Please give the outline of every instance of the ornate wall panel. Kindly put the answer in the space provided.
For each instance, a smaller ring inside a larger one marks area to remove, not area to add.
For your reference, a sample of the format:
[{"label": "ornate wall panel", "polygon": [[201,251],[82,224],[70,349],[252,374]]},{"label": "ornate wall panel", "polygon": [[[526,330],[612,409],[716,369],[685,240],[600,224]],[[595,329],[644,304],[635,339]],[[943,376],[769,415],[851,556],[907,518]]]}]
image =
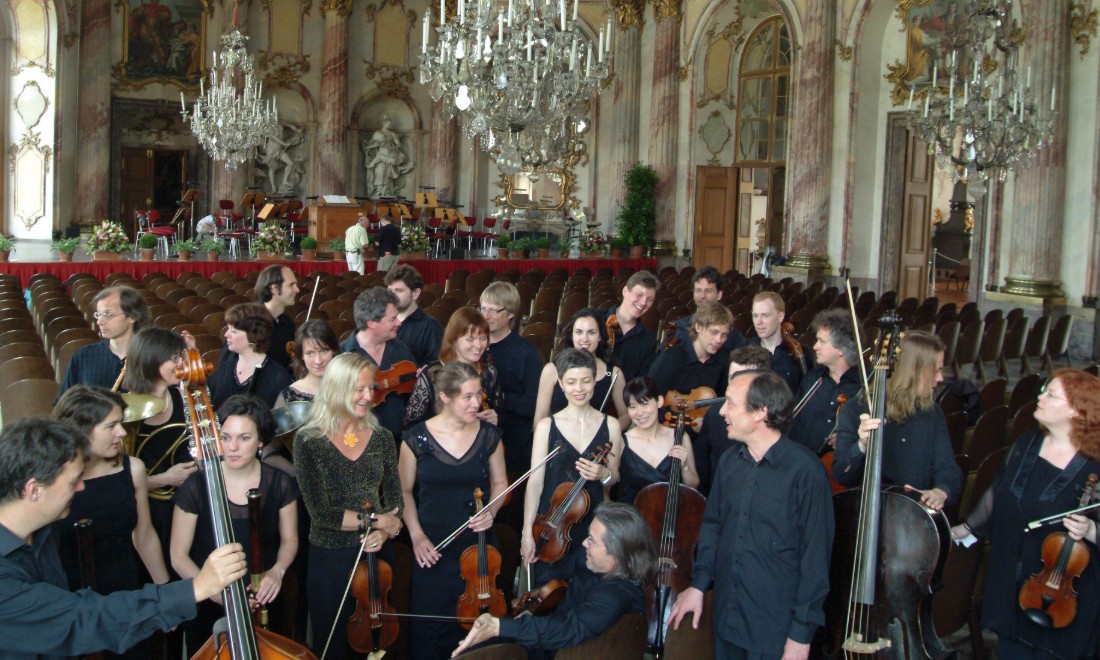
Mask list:
[{"label": "ornate wall panel", "polygon": [[26,67],[37,67],[43,69],[48,75],[53,76],[53,68],[49,57],[50,25],[50,15],[44,0],[9,0],[15,24],[16,44],[16,56],[12,70],[13,76]]},{"label": "ornate wall panel", "polygon": [[9,154],[9,161],[13,184],[13,193],[14,215],[21,224],[24,231],[30,231],[46,214],[46,186],[52,154],[51,146],[41,144],[40,134],[33,132],[26,133],[18,144],[12,144]]}]

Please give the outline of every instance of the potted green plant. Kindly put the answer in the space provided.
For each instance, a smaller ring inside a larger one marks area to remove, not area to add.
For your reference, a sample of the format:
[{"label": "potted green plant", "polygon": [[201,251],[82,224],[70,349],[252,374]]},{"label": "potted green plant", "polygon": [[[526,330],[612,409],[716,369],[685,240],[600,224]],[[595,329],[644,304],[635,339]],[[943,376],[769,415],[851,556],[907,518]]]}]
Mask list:
[{"label": "potted green plant", "polygon": [[225,243],[222,239],[210,238],[203,241],[200,247],[201,250],[207,252],[209,260],[213,261],[217,261],[220,254],[224,253],[226,249]]},{"label": "potted green plant", "polygon": [[61,262],[72,262],[74,252],[80,247],[80,237],[70,237],[56,240],[51,243],[51,248],[57,251]]},{"label": "potted green plant", "polygon": [[309,261],[315,261],[318,243],[315,238],[306,236],[300,242],[302,260]]},{"label": "potted green plant", "polygon": [[266,222],[260,230],[255,234],[252,244],[252,250],[255,258],[266,261],[282,260],[290,248],[290,238],[288,232],[281,226],[273,222]]},{"label": "potted green plant", "polygon": [[655,243],[655,224],[656,220],[655,199],[655,190],[658,178],[654,169],[642,163],[636,163],[627,173],[625,179],[625,199],[617,218],[618,235],[630,246],[631,258],[640,258],[644,256],[645,249],[653,247]]},{"label": "potted green plant", "polygon": [[186,262],[191,261],[191,256],[195,249],[195,245],[194,240],[186,239],[177,241],[175,244],[180,262]]},{"label": "potted green plant", "polygon": [[521,259],[525,258],[529,245],[528,239],[524,238],[519,238],[511,241],[509,245],[509,259]]},{"label": "potted green plant", "polygon": [[599,258],[603,256],[604,250],[607,245],[607,240],[601,231],[594,230],[587,230],[581,234],[578,243],[582,258]]},{"label": "potted green plant", "polygon": [[430,243],[424,229],[420,225],[412,224],[403,224],[401,228],[401,239],[399,248],[402,260],[406,260],[425,259]]},{"label": "potted green plant", "polygon": [[510,245],[512,241],[511,237],[507,235],[501,235],[496,240],[496,245],[498,249],[498,257],[501,259],[506,259],[509,255]]},{"label": "potted green plant", "polygon": [[621,237],[617,236],[609,240],[610,254],[611,258],[622,258],[624,251],[630,247],[627,241]]},{"label": "potted green plant", "polygon": [[104,220],[93,228],[92,232],[86,243],[86,250],[93,255],[93,259],[99,261],[105,260],[114,261],[121,260],[123,254],[129,252],[133,247],[123,227],[119,224],[108,220]]},{"label": "potted green plant", "polygon": [[328,248],[334,254],[334,259],[342,261],[345,259],[346,244],[343,237],[333,237],[328,243]]},{"label": "potted green plant", "polygon": [[376,259],[377,257],[374,235],[368,233],[367,242],[362,249],[364,259]]},{"label": "potted green plant", "polygon": [[8,262],[11,252],[15,251],[15,241],[11,238],[0,234],[0,262]]},{"label": "potted green plant", "polygon": [[141,261],[150,261],[154,260],[157,247],[157,236],[146,233],[139,238],[138,245],[140,252]]},{"label": "potted green plant", "polygon": [[534,247],[537,252],[537,258],[541,259],[545,259],[549,258],[549,255],[551,242],[549,238],[544,236],[534,240]]}]

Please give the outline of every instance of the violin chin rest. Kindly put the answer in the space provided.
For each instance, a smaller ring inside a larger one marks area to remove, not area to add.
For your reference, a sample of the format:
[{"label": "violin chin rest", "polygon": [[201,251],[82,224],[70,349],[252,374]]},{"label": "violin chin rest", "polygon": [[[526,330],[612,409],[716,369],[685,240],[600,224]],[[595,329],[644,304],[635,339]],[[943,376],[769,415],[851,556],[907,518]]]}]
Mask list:
[{"label": "violin chin rest", "polygon": [[1045,628],[1053,628],[1053,623],[1052,619],[1048,613],[1041,609],[1033,608],[1029,608],[1024,610],[1025,615],[1034,623]]}]

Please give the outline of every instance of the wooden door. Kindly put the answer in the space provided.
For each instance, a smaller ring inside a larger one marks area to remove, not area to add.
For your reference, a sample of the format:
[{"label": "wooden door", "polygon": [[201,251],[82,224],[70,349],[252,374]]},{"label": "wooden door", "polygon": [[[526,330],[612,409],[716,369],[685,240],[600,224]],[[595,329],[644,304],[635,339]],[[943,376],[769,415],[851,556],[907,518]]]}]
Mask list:
[{"label": "wooden door", "polygon": [[715,266],[721,273],[735,267],[735,246],[737,242],[737,168],[701,166],[697,168],[697,185],[695,211],[695,236],[693,248],[693,265],[697,268],[707,265]]},{"label": "wooden door", "polygon": [[153,204],[154,172],[154,150],[147,148],[122,147],[120,206],[120,221],[133,235],[134,231],[134,211],[149,209]]},{"label": "wooden door", "polygon": [[931,244],[931,224],[934,159],[928,152],[927,143],[909,132],[907,140],[898,269],[898,298],[915,297],[922,300],[928,295],[929,263]]}]

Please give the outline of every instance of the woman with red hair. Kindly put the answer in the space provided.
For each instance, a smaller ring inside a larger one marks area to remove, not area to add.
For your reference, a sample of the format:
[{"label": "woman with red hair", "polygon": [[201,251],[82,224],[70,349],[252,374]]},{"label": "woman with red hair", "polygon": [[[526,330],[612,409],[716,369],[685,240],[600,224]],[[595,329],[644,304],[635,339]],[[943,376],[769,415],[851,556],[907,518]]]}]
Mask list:
[{"label": "woman with red hair", "polygon": [[1054,628],[1042,609],[1024,610],[1018,604],[1018,593],[1029,578],[1043,569],[1042,546],[1049,533],[1061,531],[1074,541],[1083,541],[1094,556],[1097,550],[1097,522],[1095,516],[1071,515],[1061,522],[1026,534],[1027,522],[1076,508],[1090,475],[1100,475],[1100,379],[1074,368],[1055,371],[1042,391],[1034,414],[1042,429],[1017,437],[993,483],[964,522],[951,530],[953,538],[960,541],[972,534],[991,540],[991,548],[982,609],[982,625],[998,634],[1000,658],[1090,658],[1097,652],[1097,629],[1100,610],[1100,568],[1093,560],[1075,581],[1075,591],[1081,595],[1075,619],[1065,627]]}]

